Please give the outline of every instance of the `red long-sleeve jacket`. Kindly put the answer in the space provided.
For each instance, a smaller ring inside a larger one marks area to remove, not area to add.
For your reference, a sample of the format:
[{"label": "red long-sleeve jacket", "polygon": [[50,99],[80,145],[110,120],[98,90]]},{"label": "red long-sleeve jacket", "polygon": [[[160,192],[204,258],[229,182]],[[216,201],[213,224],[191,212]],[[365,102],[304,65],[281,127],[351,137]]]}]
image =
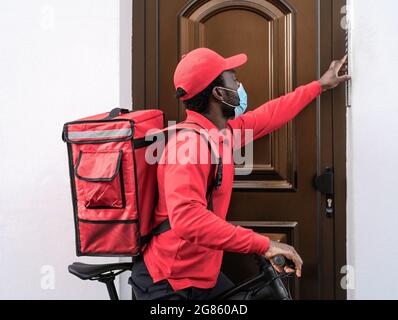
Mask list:
[{"label": "red long-sleeve jacket", "polygon": [[[179,139],[177,132],[177,139],[170,139],[165,149],[157,171],[158,178],[159,200],[154,216],[154,227],[168,217],[170,221],[171,230],[152,238],[144,253],[144,260],[154,283],[167,279],[175,291],[192,286],[200,288],[211,288],[215,286],[222,262],[223,251],[264,254],[269,246],[269,239],[256,233],[252,230],[231,224],[225,220],[230,201],[234,176],[234,164],[227,155],[231,155],[233,149],[246,144],[244,130],[253,130],[253,140],[258,139],[281,127],[296,116],[323,91],[318,80],[305,85],[298,87],[295,91],[264,104],[256,109],[228,122],[228,128],[233,130],[233,135],[214,134],[218,129],[210,120],[198,113],[188,110],[186,121],[195,123],[209,131],[211,137],[219,141],[219,152],[223,159],[223,175],[221,187],[213,192],[213,211],[207,210],[206,190],[210,182],[209,176],[214,168],[210,161],[210,150],[205,148],[207,161],[199,161],[196,155],[187,151],[187,142]],[[200,139],[190,139],[188,144],[190,148],[202,146]],[[177,162],[167,161],[172,153],[177,153]],[[178,161],[178,155],[186,155],[183,161]],[[240,144],[236,140],[237,134],[242,136]]]}]

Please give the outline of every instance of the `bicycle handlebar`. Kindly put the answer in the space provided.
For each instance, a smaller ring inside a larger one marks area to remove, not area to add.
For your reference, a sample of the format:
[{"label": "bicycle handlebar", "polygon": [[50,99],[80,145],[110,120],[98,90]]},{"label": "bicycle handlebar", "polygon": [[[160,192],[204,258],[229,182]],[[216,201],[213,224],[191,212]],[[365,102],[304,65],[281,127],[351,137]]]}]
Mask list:
[{"label": "bicycle handlebar", "polygon": [[[285,266],[287,266],[294,269],[295,267],[294,263],[290,260],[281,255],[276,255],[272,260],[274,264],[282,268]],[[263,256],[259,255],[256,257],[259,263],[260,269],[266,267],[270,264],[270,261],[266,258]]]}]

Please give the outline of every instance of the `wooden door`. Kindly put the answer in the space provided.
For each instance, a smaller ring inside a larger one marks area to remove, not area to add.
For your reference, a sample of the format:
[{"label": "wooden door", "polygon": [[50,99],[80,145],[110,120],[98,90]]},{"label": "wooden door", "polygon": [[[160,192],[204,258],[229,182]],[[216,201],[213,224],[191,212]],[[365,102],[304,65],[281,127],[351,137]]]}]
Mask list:
[{"label": "wooden door", "polygon": [[[243,52],[248,55],[248,63],[237,70],[238,79],[243,82],[248,93],[250,110],[318,78],[328,67],[332,60],[344,56],[344,31],[341,27],[343,0],[178,0],[133,0],[133,109],[160,108],[166,113],[166,121],[180,121],[185,119],[184,107],[175,97],[173,75],[177,64],[183,54],[198,47],[208,47],[225,56],[229,56]],[[292,289],[296,298],[305,299],[324,299],[345,298],[345,293],[340,287],[340,269],[345,263],[345,120],[344,87],[324,94],[307,108],[295,119],[276,132],[256,142],[254,146],[254,169],[251,175],[240,176],[242,168],[236,167],[236,176],[228,220],[294,245],[304,260],[303,278],[293,283]],[[236,283],[256,272],[252,259],[240,255],[226,253],[222,268]],[[333,214],[326,216],[326,197],[316,190],[313,184],[314,178],[322,173],[326,167],[334,168],[334,185]]]}]

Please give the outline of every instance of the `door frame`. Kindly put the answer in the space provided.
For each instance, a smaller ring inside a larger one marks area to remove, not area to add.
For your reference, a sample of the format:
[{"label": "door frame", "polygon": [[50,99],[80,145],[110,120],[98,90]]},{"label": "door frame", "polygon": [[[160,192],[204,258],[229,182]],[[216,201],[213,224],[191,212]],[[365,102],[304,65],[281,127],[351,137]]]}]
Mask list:
[{"label": "door frame", "polygon": [[[347,265],[347,229],[346,212],[347,190],[346,153],[347,155],[347,130],[346,113],[347,109],[346,92],[346,87],[342,85],[332,91],[333,107],[333,141],[332,145],[333,149],[334,183],[334,187],[336,191],[334,202],[336,211],[334,224],[335,266],[335,299],[343,300],[347,300],[347,291],[341,287],[341,268]],[[342,58],[346,52],[346,47],[347,31],[342,28],[342,19],[345,18],[346,13],[342,12],[342,8],[347,5],[347,0],[332,0],[332,49],[334,59]]]},{"label": "door frame", "polygon": [[[344,86],[340,86],[334,90],[323,93],[317,100],[318,134],[318,149],[317,174],[321,175],[326,167],[334,167],[334,188],[335,192],[334,203],[334,219],[325,218],[326,202],[325,197],[318,193],[318,252],[321,262],[318,267],[318,271],[321,276],[318,288],[318,296],[323,299],[336,299],[343,300],[347,299],[347,291],[341,288],[340,282],[342,277],[341,268],[347,264],[346,251],[346,94]],[[159,4],[159,0],[133,0],[132,46],[132,99],[134,111],[149,108],[159,108]],[[340,58],[345,54],[345,47],[346,32],[341,26],[341,21],[344,17],[341,8],[346,5],[346,0],[313,0],[317,2],[318,18],[318,28],[317,55],[318,77],[327,70],[332,60]],[[325,252],[334,252],[326,256]],[[331,243],[330,239],[335,239]]]}]

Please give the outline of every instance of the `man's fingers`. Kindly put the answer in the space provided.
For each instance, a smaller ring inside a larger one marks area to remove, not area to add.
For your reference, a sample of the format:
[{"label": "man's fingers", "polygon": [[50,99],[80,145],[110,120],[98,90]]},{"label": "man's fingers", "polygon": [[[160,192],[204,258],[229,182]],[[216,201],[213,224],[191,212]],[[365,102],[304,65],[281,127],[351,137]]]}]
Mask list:
[{"label": "man's fingers", "polygon": [[299,255],[296,252],[295,255],[294,253],[290,259],[293,261],[294,265],[295,263],[296,273],[297,277],[301,277],[301,274],[303,262]]},{"label": "man's fingers", "polygon": [[336,73],[337,74],[347,61],[347,55],[346,55],[340,60],[336,60],[331,63],[330,69],[333,69]]},{"label": "man's fingers", "polygon": [[284,269],[285,273],[295,273],[295,270],[287,266],[285,266]]},{"label": "man's fingers", "polygon": [[279,266],[272,262],[272,261],[271,259],[271,263],[273,267],[278,273],[282,273],[283,269]]},{"label": "man's fingers", "polygon": [[[285,244],[273,243],[273,247],[272,245],[270,249],[274,248],[274,250],[268,250],[265,256],[270,262],[275,271],[282,274],[285,270],[286,273],[296,273],[297,277],[301,277],[301,272],[303,261],[294,248],[290,246]],[[294,266],[287,265],[280,267],[274,263],[273,258],[277,255],[282,255],[286,258],[290,260],[294,263]]]},{"label": "man's fingers", "polygon": [[[290,260],[294,263],[295,270],[286,266],[284,268],[285,272],[296,272],[296,276],[299,277],[301,277],[302,266],[303,262],[297,252],[296,252],[293,248],[291,252],[290,250],[284,254],[285,257]],[[286,271],[286,269],[287,268],[291,271]]]},{"label": "man's fingers", "polygon": [[302,269],[302,264],[298,262],[295,262],[296,271],[295,269],[296,275],[297,277],[301,277]]},{"label": "man's fingers", "polygon": [[338,72],[343,65],[347,62],[348,55],[347,54],[340,60],[335,60],[331,62],[329,69],[332,70],[336,70]]},{"label": "man's fingers", "polygon": [[347,53],[343,58],[343,60],[342,58],[338,64],[339,67],[338,68],[339,71],[344,65],[347,65],[347,56],[348,58]]},{"label": "man's fingers", "polygon": [[339,77],[338,78],[339,82],[345,82],[350,80],[353,78],[349,75],[344,75]]},{"label": "man's fingers", "polygon": [[346,63],[347,59],[347,53],[342,59],[337,61],[337,66],[338,64],[339,69]]},{"label": "man's fingers", "polygon": [[331,65],[330,63],[330,68],[328,69],[335,69],[336,65],[337,65],[337,61],[332,61]]}]

